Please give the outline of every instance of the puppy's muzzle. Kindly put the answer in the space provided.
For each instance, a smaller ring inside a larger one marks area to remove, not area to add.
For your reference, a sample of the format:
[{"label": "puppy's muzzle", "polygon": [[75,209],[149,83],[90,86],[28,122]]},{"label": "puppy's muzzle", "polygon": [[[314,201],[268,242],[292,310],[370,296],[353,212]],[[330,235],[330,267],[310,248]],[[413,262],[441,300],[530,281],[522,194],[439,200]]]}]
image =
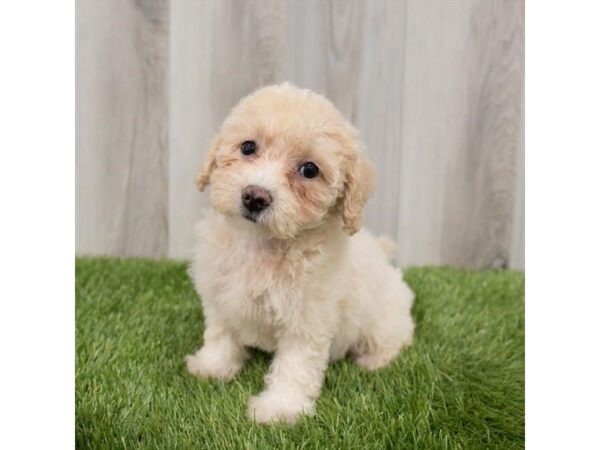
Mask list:
[{"label": "puppy's muzzle", "polygon": [[244,216],[251,220],[255,220],[257,215],[268,207],[272,202],[272,197],[269,191],[258,186],[250,185],[243,189],[242,194],[242,202],[248,214]]}]

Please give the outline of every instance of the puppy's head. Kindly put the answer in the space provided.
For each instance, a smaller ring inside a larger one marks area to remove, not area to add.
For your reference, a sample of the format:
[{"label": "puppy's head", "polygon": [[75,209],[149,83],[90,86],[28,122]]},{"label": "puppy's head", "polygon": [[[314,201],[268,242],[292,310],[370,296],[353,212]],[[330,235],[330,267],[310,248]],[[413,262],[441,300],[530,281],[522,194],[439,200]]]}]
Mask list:
[{"label": "puppy's head", "polygon": [[201,191],[211,184],[211,203],[215,209],[234,220],[254,222],[254,226],[277,238],[294,238],[304,230],[318,227],[331,217],[339,217],[341,227],[351,235],[360,229],[363,208],[373,188],[373,172],[371,164],[362,155],[356,131],[324,97],[307,90],[302,90],[289,84],[263,88],[242,99],[225,121],[213,141],[205,163],[197,176],[197,186]]}]

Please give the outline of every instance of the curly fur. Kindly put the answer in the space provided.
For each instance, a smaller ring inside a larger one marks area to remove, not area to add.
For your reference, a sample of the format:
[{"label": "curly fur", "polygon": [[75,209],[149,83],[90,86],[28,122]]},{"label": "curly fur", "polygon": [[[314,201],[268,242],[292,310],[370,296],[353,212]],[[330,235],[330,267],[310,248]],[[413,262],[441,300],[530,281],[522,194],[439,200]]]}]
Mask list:
[{"label": "curly fur", "polygon": [[[254,347],[276,353],[265,380],[266,390],[249,401],[249,416],[259,422],[285,421],[292,424],[300,414],[313,414],[328,363],[350,355],[364,368],[372,370],[385,366],[412,340],[414,326],[410,313],[414,295],[403,281],[401,272],[388,263],[394,244],[386,239],[378,240],[360,228],[364,206],[373,189],[373,168],[364,155],[355,130],[323,96],[285,84],[261,89],[241,100],[225,121],[213,142],[197,179],[197,186],[201,191],[209,185],[212,208],[196,228],[197,244],[190,272],[204,307],[205,329],[203,347],[186,359],[189,372],[200,376],[231,380],[242,368],[248,356],[247,347]],[[272,192],[273,202],[254,223],[242,216],[241,191],[248,185],[257,185]],[[317,178],[305,179],[298,172],[298,166],[307,161],[314,162],[321,169]],[[255,155],[245,156],[240,153],[240,143],[253,139],[259,148]]]}]

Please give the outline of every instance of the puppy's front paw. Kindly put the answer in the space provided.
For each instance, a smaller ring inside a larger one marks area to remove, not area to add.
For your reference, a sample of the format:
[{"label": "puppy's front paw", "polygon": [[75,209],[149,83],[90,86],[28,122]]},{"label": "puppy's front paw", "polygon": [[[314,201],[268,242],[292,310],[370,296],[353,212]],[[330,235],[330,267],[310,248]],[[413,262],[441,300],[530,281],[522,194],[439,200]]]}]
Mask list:
[{"label": "puppy's front paw", "polygon": [[191,374],[207,378],[212,378],[219,379],[223,381],[230,381],[241,369],[243,365],[243,359],[237,360],[229,359],[217,354],[215,351],[203,347],[194,354],[188,355],[185,358],[188,370]]},{"label": "puppy's front paw", "polygon": [[290,424],[295,423],[299,416],[303,414],[310,415],[314,414],[314,401],[300,396],[287,393],[271,391],[265,391],[258,396],[251,398],[249,403],[248,414],[250,418],[258,423],[269,423],[282,422]]}]

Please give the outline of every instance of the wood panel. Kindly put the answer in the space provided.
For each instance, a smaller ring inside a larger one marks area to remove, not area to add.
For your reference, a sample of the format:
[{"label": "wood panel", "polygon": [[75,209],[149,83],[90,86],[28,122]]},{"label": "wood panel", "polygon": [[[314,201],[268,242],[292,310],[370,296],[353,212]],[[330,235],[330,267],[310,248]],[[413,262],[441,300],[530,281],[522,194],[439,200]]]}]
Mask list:
[{"label": "wood panel", "polygon": [[522,126],[523,64],[522,3],[513,1],[436,1],[426,2],[410,1],[408,5],[405,68],[405,90],[401,172],[400,177],[400,212],[398,234],[404,264],[446,264],[476,267],[507,266],[511,248],[511,228],[516,196],[523,193],[515,193],[515,174],[520,148]]},{"label": "wood panel", "polygon": [[171,3],[171,23],[170,40],[171,44],[170,57],[169,80],[170,103],[169,166],[169,256],[188,259],[191,248],[193,223],[200,217],[202,209],[208,207],[208,195],[200,195],[194,184],[195,176],[216,126],[208,100],[210,96],[210,74],[208,63],[212,45],[210,33],[213,9],[212,2],[197,2],[177,1]]},{"label": "wood panel", "polygon": [[[330,98],[347,118],[359,129],[370,158],[374,162],[378,177],[378,187],[366,210],[366,224],[374,231],[392,236],[396,236],[399,196],[396,170],[399,166],[403,105],[402,101],[406,3],[390,1],[372,2],[345,2],[337,1],[308,3],[288,2],[287,13],[288,21],[286,71],[287,78],[301,86],[310,88]],[[311,31],[307,36],[306,29]]]},{"label": "wood panel", "polygon": [[231,107],[243,96],[261,85],[287,80],[327,95],[359,130],[378,173],[378,189],[367,209],[366,225],[374,231],[392,236],[398,243],[397,261],[403,265],[446,264],[473,267],[524,267],[523,65],[523,0],[296,1],[274,0],[244,1],[131,0],[98,2],[81,0],[77,5],[77,252],[188,258],[191,246],[192,226],[208,203],[208,195],[196,192],[193,181],[209,142]]},{"label": "wood panel", "polygon": [[422,2],[342,2],[288,3],[287,59],[286,73],[292,81],[327,95],[360,130],[370,156],[378,170],[378,189],[367,210],[367,226],[376,232],[393,236],[399,242],[397,260],[404,264],[447,264],[482,267],[510,264],[509,255],[519,253],[520,244],[511,245],[515,202],[522,191],[515,191],[515,176],[523,118],[522,111],[523,44],[522,3],[517,1],[439,1]]},{"label": "wood panel", "polygon": [[253,2],[215,1],[194,2],[177,0],[171,3],[172,16],[171,39],[170,92],[171,136],[170,140],[169,255],[176,258],[188,258],[191,247],[193,223],[200,217],[202,209],[207,205],[208,195],[197,192],[194,185],[195,176],[212,137],[227,114],[240,98],[260,86],[283,81],[284,31],[283,2],[270,0]]},{"label": "wood panel", "polygon": [[[525,163],[524,140],[524,122],[521,125],[521,133],[517,149],[517,159],[514,192],[513,190],[514,202],[511,233],[511,245],[508,264],[508,267],[523,270],[525,269]],[[522,120],[524,117],[524,103],[522,103],[521,108]],[[524,102],[524,94],[522,100]]]},{"label": "wood panel", "polygon": [[161,257],[167,255],[167,199],[168,187],[167,164],[167,142],[168,128],[166,84],[168,41],[168,5],[165,1],[155,0],[92,1],[80,0],[76,4],[76,246],[78,253]]}]

